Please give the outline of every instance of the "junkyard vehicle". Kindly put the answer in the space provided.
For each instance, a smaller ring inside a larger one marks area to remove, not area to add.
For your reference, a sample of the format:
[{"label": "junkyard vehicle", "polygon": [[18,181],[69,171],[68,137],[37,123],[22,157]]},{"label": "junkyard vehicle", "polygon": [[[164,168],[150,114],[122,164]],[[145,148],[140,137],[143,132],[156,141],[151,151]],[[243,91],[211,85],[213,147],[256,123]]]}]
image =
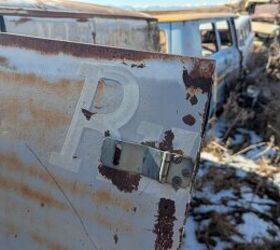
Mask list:
[{"label": "junkyard vehicle", "polygon": [[252,17],[254,21],[262,21],[276,24],[280,24],[280,3],[278,2],[279,3],[271,4],[257,5],[255,8],[253,14],[252,12]]},{"label": "junkyard vehicle", "polygon": [[260,41],[264,42],[265,44],[269,45],[280,38],[280,26],[278,25],[265,22],[252,22],[252,29],[256,35],[256,38]]},{"label": "junkyard vehicle", "polygon": [[162,14],[154,16],[160,21],[162,51],[167,53],[184,55],[203,56],[216,60],[216,77],[213,92],[212,103],[210,112],[213,113],[222,106],[227,92],[243,73],[252,51],[253,37],[254,36],[251,30],[251,19],[248,17],[237,17],[231,14],[202,13],[186,14],[170,14],[166,15]]},{"label": "junkyard vehicle", "polygon": [[[6,33],[0,33],[0,243],[1,249],[13,250],[64,249],[70,250],[115,249],[154,249],[159,250],[178,249],[181,241],[195,173],[209,105],[214,72],[213,60],[107,47],[88,44],[99,41],[109,42],[98,31],[98,22],[105,23],[107,28],[117,25],[116,19],[131,21],[131,28],[137,23],[140,31],[146,32],[151,45],[140,44],[141,39],[133,42],[133,34],[124,35],[122,42],[113,40],[112,44],[122,44],[133,47],[155,48],[157,41],[150,32],[149,23],[136,13],[126,12],[126,18],[117,14],[115,9],[103,9],[90,27],[90,14],[77,14],[80,8],[71,6],[71,16],[65,8],[69,1],[49,1],[54,11],[46,7],[36,10],[29,4],[43,1],[29,1],[17,9],[8,1],[11,6],[2,9],[2,28],[6,31],[26,34],[30,36]],[[71,25],[83,28],[83,32],[73,34]],[[49,38],[76,40],[88,43],[53,40]],[[95,41],[91,40],[92,31],[89,27],[96,30]],[[109,21],[105,12],[117,16]],[[44,21],[49,22],[45,27]],[[45,36],[40,38],[32,36]]]},{"label": "junkyard vehicle", "polygon": [[27,35],[56,39],[112,46],[116,46],[135,49],[154,51],[158,51],[158,28],[156,20],[152,17],[146,14],[91,4],[62,0],[55,0],[50,1],[46,0],[12,0],[6,1],[0,0],[0,27],[2,32],[6,32]]},{"label": "junkyard vehicle", "polygon": [[271,0],[247,0],[245,4],[245,8],[248,12],[249,13],[251,14],[254,13],[256,6],[260,5],[269,4],[273,1]]},{"label": "junkyard vehicle", "polygon": [[268,45],[275,41],[275,40],[279,38],[280,11],[280,5],[279,1],[265,0],[249,0],[246,4],[246,8],[248,12],[252,15],[253,22],[252,23],[252,28],[255,33],[258,40],[264,42]]}]

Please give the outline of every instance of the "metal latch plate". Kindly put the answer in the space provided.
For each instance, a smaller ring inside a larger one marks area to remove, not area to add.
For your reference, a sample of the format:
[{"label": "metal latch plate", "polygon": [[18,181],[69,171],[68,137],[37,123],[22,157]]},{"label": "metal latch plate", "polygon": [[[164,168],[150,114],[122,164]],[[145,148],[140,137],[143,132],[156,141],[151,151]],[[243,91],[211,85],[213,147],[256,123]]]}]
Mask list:
[{"label": "metal latch plate", "polygon": [[189,186],[192,178],[194,166],[192,159],[184,157],[181,155],[159,150],[146,145],[129,142],[125,142],[108,137],[104,139],[101,155],[101,162],[104,167],[135,173],[138,173],[144,176],[158,181],[162,183],[169,183],[175,188],[185,188]]}]

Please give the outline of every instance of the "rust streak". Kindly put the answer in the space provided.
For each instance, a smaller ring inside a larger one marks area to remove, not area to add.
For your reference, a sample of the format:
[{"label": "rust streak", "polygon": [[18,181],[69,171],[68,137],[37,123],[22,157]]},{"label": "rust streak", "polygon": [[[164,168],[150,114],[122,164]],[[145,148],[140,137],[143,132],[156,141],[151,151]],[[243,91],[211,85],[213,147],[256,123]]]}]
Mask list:
[{"label": "rust streak", "polygon": [[[91,198],[97,205],[102,205],[102,206],[106,205],[110,206],[119,207],[125,211],[129,211],[134,208],[134,205],[128,200],[118,197],[113,196],[110,192],[104,189],[100,189],[94,190],[83,184],[79,183],[75,183],[67,180],[61,177],[55,176],[58,183],[65,189],[69,190],[73,194],[77,195],[81,197],[87,196]],[[40,180],[52,187],[56,187],[56,186],[52,179],[46,172],[37,166],[23,163],[14,153],[10,153],[2,154],[0,152],[0,165],[2,169],[5,168],[9,171],[19,172]]]},{"label": "rust streak", "polygon": [[38,233],[32,232],[31,234],[32,240],[42,247],[42,246],[46,246],[48,250],[67,250],[68,248],[64,246],[57,242],[52,241],[43,236],[39,235]]},{"label": "rust streak", "polygon": [[157,235],[155,243],[155,250],[167,250],[172,248],[173,242],[173,236],[174,232],[173,229],[174,225],[174,221],[176,220],[175,214],[176,210],[175,207],[175,203],[174,201],[169,199],[161,198],[159,202],[158,209],[158,213],[156,223],[153,232]]},{"label": "rust streak", "polygon": [[4,71],[0,71],[0,78],[1,82],[6,82],[10,84],[20,85],[32,87],[37,88],[41,91],[47,91],[59,96],[64,97],[68,95],[70,91],[76,92],[80,92],[83,86],[84,82],[84,80],[77,80],[61,79],[57,81],[50,81],[34,74],[27,74],[15,72],[11,71],[12,72]]},{"label": "rust streak", "polygon": [[33,200],[38,202],[40,204],[44,204],[48,206],[53,207],[60,210],[64,210],[68,209],[68,206],[60,201],[52,197],[47,193],[44,193],[37,190],[32,189],[31,187],[25,184],[6,177],[0,175],[0,187],[6,189],[13,191],[26,198],[29,198]]},{"label": "rust streak", "polygon": [[125,171],[118,170],[106,167],[105,167],[101,165],[99,167],[99,171],[101,175],[110,180],[120,191],[125,192],[130,192],[137,191],[141,177],[139,174],[130,173]]},{"label": "rust streak", "polygon": [[[42,126],[48,128],[48,129],[55,128],[69,124],[72,118],[68,116],[63,112],[52,109],[48,109],[45,107],[41,107],[35,103],[32,99],[27,99],[11,98],[1,97],[0,104],[0,110],[2,114],[2,122],[8,124],[19,124],[20,122],[22,128],[32,126],[35,128],[38,126]],[[28,111],[31,116],[26,119],[22,119],[22,114]],[[8,127],[12,128],[13,126]],[[24,133],[25,131],[21,131]]]}]

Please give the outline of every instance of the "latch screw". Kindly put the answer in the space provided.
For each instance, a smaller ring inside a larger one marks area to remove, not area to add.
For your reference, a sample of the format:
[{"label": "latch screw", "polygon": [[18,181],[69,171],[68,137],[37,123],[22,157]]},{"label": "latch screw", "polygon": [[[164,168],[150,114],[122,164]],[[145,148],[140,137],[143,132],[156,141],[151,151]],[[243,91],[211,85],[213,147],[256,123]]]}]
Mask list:
[{"label": "latch screw", "polygon": [[172,161],[176,164],[180,164],[182,162],[183,158],[183,156],[178,154],[174,155],[173,156]]},{"label": "latch screw", "polygon": [[175,189],[177,189],[181,186],[182,182],[182,180],[179,176],[175,176],[172,180],[172,184]]}]

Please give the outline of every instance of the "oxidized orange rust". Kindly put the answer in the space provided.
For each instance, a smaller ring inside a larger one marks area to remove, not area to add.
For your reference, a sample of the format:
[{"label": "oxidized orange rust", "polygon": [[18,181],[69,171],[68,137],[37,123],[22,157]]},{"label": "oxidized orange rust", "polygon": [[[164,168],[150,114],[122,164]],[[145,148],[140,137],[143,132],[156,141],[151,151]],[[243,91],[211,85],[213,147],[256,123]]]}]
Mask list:
[{"label": "oxidized orange rust", "polygon": [[72,91],[75,93],[80,93],[82,88],[84,84],[84,80],[77,80],[61,79],[57,81],[48,81],[48,80],[34,74],[28,74],[13,72],[5,71],[1,71],[0,69],[0,78],[1,82],[7,82],[14,85],[21,86],[27,86],[34,87],[38,89],[43,90],[47,92],[50,92],[55,95],[62,96],[67,96],[68,93]]},{"label": "oxidized orange rust", "polygon": [[41,204],[42,203],[47,205],[48,206],[53,207],[60,210],[64,210],[68,209],[68,206],[60,201],[54,198],[47,193],[44,193],[33,189],[29,186],[20,182],[18,182],[10,178],[5,177],[0,175],[0,187],[3,189],[8,189],[17,193],[21,196],[32,199],[32,200],[36,201]]},{"label": "oxidized orange rust", "polygon": [[214,71],[214,65],[210,63],[205,61],[201,61],[194,59],[195,61],[192,71],[190,72],[186,69],[183,70],[183,80],[187,90],[187,92],[189,88],[200,89],[202,90],[202,93],[207,92],[207,93],[211,91],[212,84],[213,82],[212,75]]},{"label": "oxidized orange rust", "polygon": [[50,250],[67,250],[68,248],[64,246],[63,247],[60,243],[54,242],[53,242],[43,236],[39,235],[38,233],[32,232],[31,235],[33,241],[40,245],[40,249],[43,246]]},{"label": "oxidized orange rust", "polygon": [[131,211],[129,210],[133,209],[133,205],[129,200],[125,201],[121,199],[118,197],[114,197],[109,191],[103,190],[99,189],[101,190],[96,190],[96,192],[94,194],[94,199],[96,204],[99,205],[99,204],[111,206],[113,205],[114,206],[119,207],[126,211]]},{"label": "oxidized orange rust", "polygon": [[163,151],[172,151],[173,149],[173,141],[175,137],[173,132],[171,131],[173,130],[167,130],[169,131],[165,131],[165,136],[163,140],[159,144],[159,149]]},{"label": "oxidized orange rust", "polygon": [[141,177],[140,174],[136,174],[127,172],[126,171],[118,170],[106,167],[105,167],[101,165],[98,167],[101,175],[110,180],[111,180],[112,184],[116,186],[120,191],[126,192],[130,192],[137,191]]},{"label": "oxidized orange rust", "polygon": [[184,116],[182,119],[184,123],[190,126],[193,126],[195,124],[196,120],[191,114]]},{"label": "oxidized orange rust", "polygon": [[[129,210],[134,209],[134,205],[128,200],[113,196],[109,191],[101,189],[94,190],[81,183],[75,183],[67,180],[61,177],[55,176],[57,182],[65,189],[72,193],[81,197],[85,196],[89,196],[97,205],[105,205],[118,207],[126,211],[131,211]],[[24,164],[20,159],[18,159],[15,153],[5,153],[7,154],[0,153],[0,165],[2,169],[6,169],[9,171],[18,172],[41,180],[50,186],[57,188],[56,184],[50,176],[40,166]]]},{"label": "oxidized orange rust", "polygon": [[161,198],[159,202],[158,209],[158,213],[156,223],[153,232],[157,235],[155,243],[155,250],[167,250],[172,248],[173,242],[173,236],[174,232],[173,228],[174,226],[174,222],[176,219],[175,214],[176,210],[174,201],[169,199]]},{"label": "oxidized orange rust", "polygon": [[[66,115],[65,113],[57,110],[51,109],[46,109],[45,107],[41,107],[35,104],[32,99],[24,99],[22,100],[18,98],[11,98],[1,97],[0,104],[0,110],[2,114],[2,122],[13,124],[22,124],[22,128],[29,127],[33,126],[35,128],[40,125],[40,124],[49,129],[51,128],[55,128],[69,124],[71,120],[71,117]],[[30,116],[27,120],[23,119],[21,115],[25,110],[29,110]],[[23,133],[28,131],[22,131]],[[8,128],[12,128],[11,126]]]},{"label": "oxidized orange rust", "polygon": [[[60,53],[67,55],[71,55],[80,58],[90,58],[114,60],[118,59],[125,60],[141,61],[146,60],[152,59],[173,60],[180,60],[183,62],[187,60],[195,60],[192,58],[188,59],[182,56],[139,51],[124,49],[109,47],[99,46],[88,44],[84,44],[64,41],[52,40],[37,38],[27,37],[9,34],[5,33],[0,33],[0,45],[10,47],[14,47],[23,48],[36,51],[40,53],[45,54],[56,55]],[[213,64],[212,60],[200,59],[197,64],[202,63],[208,67],[211,68]]]},{"label": "oxidized orange rust", "polygon": [[103,214],[96,213],[92,216],[94,217],[94,221],[101,226],[106,228],[112,230],[112,228],[117,228],[119,232],[120,231],[131,234],[135,231],[133,227],[133,224],[131,225],[125,223],[127,222],[122,219],[124,218],[116,219],[116,216],[110,217],[109,215],[107,216]]}]

